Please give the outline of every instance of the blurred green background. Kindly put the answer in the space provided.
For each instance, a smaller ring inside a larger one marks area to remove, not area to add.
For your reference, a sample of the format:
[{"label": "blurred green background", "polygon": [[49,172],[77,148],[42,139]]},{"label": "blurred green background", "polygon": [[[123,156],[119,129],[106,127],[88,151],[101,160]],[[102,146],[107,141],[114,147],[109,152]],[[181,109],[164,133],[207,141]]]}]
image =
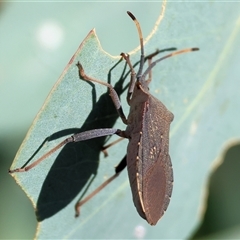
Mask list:
[{"label": "blurred green background", "polygon": [[[149,33],[160,11],[160,3],[139,3],[135,2],[127,3],[90,3],[56,3],[52,2],[47,3],[27,2],[21,3],[5,2],[0,4],[0,44],[1,48],[0,55],[0,110],[1,114],[0,123],[0,179],[1,194],[0,215],[0,239],[20,239],[33,238],[37,222],[31,203],[23,192],[7,172],[18,149],[27,131],[49,92],[78,46],[91,29],[95,27],[103,49],[112,55],[117,55],[123,51],[127,52],[136,47],[136,39],[129,37],[134,27],[124,13],[128,10],[132,10],[137,17],[147,13],[151,18],[146,17],[146,21],[141,21],[141,26],[144,33]],[[240,206],[239,180],[240,158],[240,146],[235,141],[233,146],[226,154],[226,160],[211,177],[209,203],[204,221],[198,233],[192,234],[197,238],[212,234],[211,237],[221,238],[240,238]],[[45,36],[54,33],[56,37],[53,42],[49,42]],[[123,37],[119,32],[127,34]]]}]

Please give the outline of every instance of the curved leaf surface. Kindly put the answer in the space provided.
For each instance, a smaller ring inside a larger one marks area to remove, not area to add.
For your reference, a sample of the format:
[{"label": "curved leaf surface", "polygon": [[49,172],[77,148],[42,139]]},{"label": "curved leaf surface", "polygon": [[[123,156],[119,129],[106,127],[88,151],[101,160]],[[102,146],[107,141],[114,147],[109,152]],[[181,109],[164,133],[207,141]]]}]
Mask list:
[{"label": "curved leaf surface", "polygon": [[[81,209],[81,216],[76,220],[74,216],[74,205],[89,184],[89,193],[114,172],[113,168],[124,156],[127,142],[123,141],[109,150],[109,157],[105,158],[99,150],[108,139],[104,138],[87,141],[80,144],[69,144],[27,173],[13,175],[32,201],[37,210],[39,222],[37,237],[42,238],[180,238],[188,237],[201,219],[206,184],[213,162],[217,157],[222,147],[227,141],[240,136],[239,120],[239,71],[236,62],[239,62],[238,45],[240,38],[240,21],[238,11],[239,4],[227,5],[219,3],[205,2],[203,3],[168,3],[161,26],[146,45],[146,53],[153,53],[157,47],[161,49],[172,47],[182,48],[189,47],[200,47],[200,52],[175,57],[160,63],[153,69],[153,80],[150,86],[152,94],[160,99],[175,115],[170,134],[170,153],[174,169],[174,190],[168,210],[156,227],[149,226],[137,213],[132,202],[126,171],[119,176],[116,180]],[[125,128],[117,116],[106,89],[102,86],[89,84],[79,79],[75,64],[80,60],[87,74],[99,79],[111,82],[118,90],[126,114],[128,109],[125,99],[126,93],[124,89],[128,81],[128,69],[124,69],[124,61],[120,62],[102,51],[94,31],[92,31],[83,42],[57,82],[36,118],[15,158],[12,168],[21,166],[33,153],[45,138],[51,136],[50,141],[44,145],[36,157],[41,155],[61,141],[67,133],[102,127]],[[131,54],[132,63],[139,61],[139,53]],[[141,16],[137,16],[140,22],[145,20]]]}]

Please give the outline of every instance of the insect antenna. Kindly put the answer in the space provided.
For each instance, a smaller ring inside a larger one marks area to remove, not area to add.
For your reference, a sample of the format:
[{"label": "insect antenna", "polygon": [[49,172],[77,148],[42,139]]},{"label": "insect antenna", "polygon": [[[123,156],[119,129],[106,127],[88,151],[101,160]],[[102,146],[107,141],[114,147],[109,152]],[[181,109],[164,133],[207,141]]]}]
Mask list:
[{"label": "insect antenna", "polygon": [[150,64],[149,66],[145,71],[141,78],[144,79],[145,79],[146,75],[149,74],[149,73],[154,66],[159,62],[167,58],[180,54],[194,51],[198,51],[200,49],[198,48],[189,48],[185,49],[173,52],[165,56],[158,59]]},{"label": "insect antenna", "polygon": [[133,14],[129,11],[127,11],[127,13],[132,19],[135,23],[137,28],[140,41],[141,55],[140,60],[140,64],[139,69],[137,75],[137,81],[141,78],[144,62],[144,52],[143,41],[143,37],[140,25],[138,21]]}]

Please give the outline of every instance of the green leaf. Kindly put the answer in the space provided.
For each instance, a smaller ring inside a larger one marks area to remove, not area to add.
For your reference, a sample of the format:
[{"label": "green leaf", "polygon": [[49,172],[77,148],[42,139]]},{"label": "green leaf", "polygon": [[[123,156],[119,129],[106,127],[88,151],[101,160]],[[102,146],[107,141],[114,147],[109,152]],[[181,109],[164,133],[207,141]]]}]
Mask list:
[{"label": "green leaf", "polygon": [[[240,136],[239,120],[239,95],[238,67],[239,57],[238,50],[240,22],[238,11],[239,3],[227,4],[209,2],[199,3],[173,3],[169,2],[166,7],[160,27],[147,44],[145,50],[147,54],[154,52],[156,48],[162,49],[172,47],[182,48],[191,47],[200,47],[200,51],[172,58],[158,64],[153,71],[153,80],[150,86],[151,93],[161,100],[175,116],[171,128],[170,151],[174,172],[174,186],[172,198],[167,211],[156,227],[149,226],[137,213],[133,204],[126,170],[111,184],[94,198],[81,208],[81,216],[76,220],[74,216],[74,205],[91,180],[92,176],[96,175],[87,192],[89,193],[115,172],[113,168],[122,158],[126,152],[127,141],[123,141],[109,149],[109,156],[105,159],[100,149],[107,139],[97,139],[77,144],[69,144],[27,173],[13,174],[17,181],[22,187],[37,209],[37,214],[40,221],[37,235],[39,239],[62,238],[138,238],[138,232],[148,238],[188,238],[201,219],[207,180],[213,164],[220,153],[221,148],[227,141]],[[97,84],[93,86],[79,79],[76,64],[78,60],[82,63],[87,74],[107,82],[109,71],[119,60],[110,56],[102,50],[94,32],[90,32],[58,80],[35,120],[18,152],[11,168],[20,167],[34,152],[45,138],[61,130],[77,131],[102,127],[126,128],[117,118],[106,88]],[[124,60],[114,67],[109,78],[112,85],[120,84],[119,92],[125,113],[129,110],[125,99],[126,95],[121,85],[126,86],[129,75],[125,81]],[[46,152],[63,139],[64,132],[60,132],[60,138],[56,139],[53,135],[51,141],[45,144],[35,158]],[[139,61],[139,51],[130,56],[133,63]],[[140,22],[144,21],[144,16],[136,16]]]}]

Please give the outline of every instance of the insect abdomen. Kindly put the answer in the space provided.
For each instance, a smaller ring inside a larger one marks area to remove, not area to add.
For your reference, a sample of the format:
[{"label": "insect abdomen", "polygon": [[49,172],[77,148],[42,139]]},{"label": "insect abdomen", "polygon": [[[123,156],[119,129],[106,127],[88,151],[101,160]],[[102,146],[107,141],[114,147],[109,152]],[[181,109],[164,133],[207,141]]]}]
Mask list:
[{"label": "insect abdomen", "polygon": [[143,202],[145,211],[146,219],[151,225],[155,225],[160,218],[161,218],[168,207],[172,191],[173,178],[173,174],[171,162],[169,155],[164,155],[162,154],[158,157],[162,157],[161,161],[157,161],[147,172],[143,179]]}]

